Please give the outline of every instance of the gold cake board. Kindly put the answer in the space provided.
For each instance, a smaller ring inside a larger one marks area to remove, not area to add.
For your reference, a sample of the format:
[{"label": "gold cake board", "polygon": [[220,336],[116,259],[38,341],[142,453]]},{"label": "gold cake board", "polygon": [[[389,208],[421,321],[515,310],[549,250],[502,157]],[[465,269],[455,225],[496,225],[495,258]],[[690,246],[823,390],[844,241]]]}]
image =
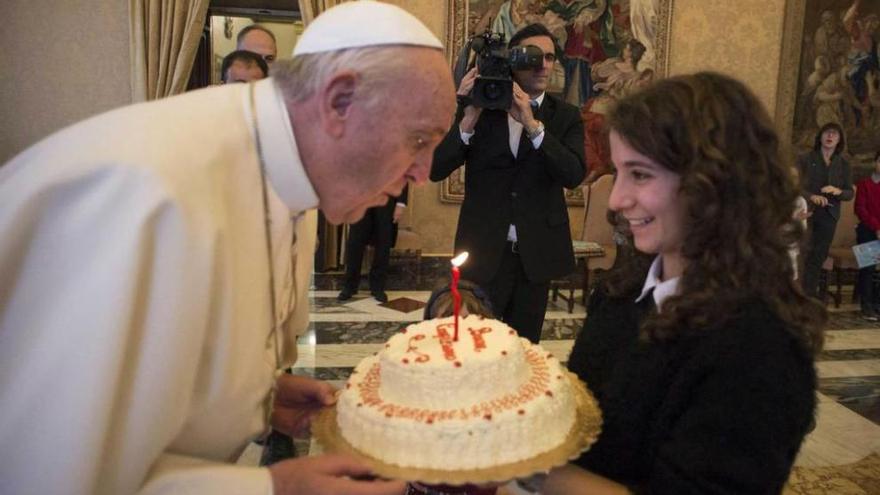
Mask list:
[{"label": "gold cake board", "polygon": [[561,466],[576,458],[596,441],[601,430],[602,422],[601,412],[595,399],[584,383],[579,380],[573,373],[567,372],[575,396],[577,411],[573,427],[563,443],[551,450],[521,461],[478,469],[462,470],[447,470],[406,467],[386,463],[370,456],[352,447],[342,436],[337,425],[335,406],[327,407],[317,415],[312,424],[312,433],[327,451],[351,454],[370,467],[374,474],[384,478],[433,484],[455,485],[501,483],[517,478],[523,478],[539,472],[546,472],[555,467]]}]

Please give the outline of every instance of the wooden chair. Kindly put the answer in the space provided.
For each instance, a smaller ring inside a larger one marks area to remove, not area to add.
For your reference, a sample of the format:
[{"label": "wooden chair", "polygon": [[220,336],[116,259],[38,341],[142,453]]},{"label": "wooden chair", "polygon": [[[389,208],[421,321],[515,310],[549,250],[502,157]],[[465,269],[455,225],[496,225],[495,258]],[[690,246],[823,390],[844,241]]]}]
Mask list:
[{"label": "wooden chair", "polygon": [[614,239],[614,231],[607,219],[608,204],[613,184],[613,175],[608,174],[601,177],[588,186],[584,186],[586,207],[584,218],[583,232],[581,240],[596,243],[603,249],[603,256],[585,258],[583,287],[583,299],[585,306],[590,288],[591,272],[599,272],[610,269],[613,265],[617,255],[617,245]]},{"label": "wooden chair", "polygon": [[[607,219],[608,203],[613,183],[613,175],[603,175],[593,182],[582,186],[585,203],[584,223],[580,240],[573,243],[577,265],[575,272],[562,279],[551,281],[552,298],[554,302],[560,297],[568,303],[568,313],[573,312],[575,287],[580,286],[582,290],[582,303],[586,306],[590,287],[591,273],[606,270],[613,266],[617,253],[617,246],[614,240],[614,231]],[[568,296],[560,294],[560,290],[567,290]],[[596,251],[602,252],[597,256]]]},{"label": "wooden chair", "polygon": [[[840,307],[842,296],[842,287],[844,278],[855,280],[859,268],[852,248],[856,243],[856,235],[855,231],[858,220],[854,210],[854,202],[846,202],[841,205],[841,215],[838,221],[828,256],[831,260],[830,271],[834,276],[835,292],[832,296],[836,307]],[[856,302],[857,292],[853,290],[852,302]],[[828,259],[822,268],[829,267]]]}]

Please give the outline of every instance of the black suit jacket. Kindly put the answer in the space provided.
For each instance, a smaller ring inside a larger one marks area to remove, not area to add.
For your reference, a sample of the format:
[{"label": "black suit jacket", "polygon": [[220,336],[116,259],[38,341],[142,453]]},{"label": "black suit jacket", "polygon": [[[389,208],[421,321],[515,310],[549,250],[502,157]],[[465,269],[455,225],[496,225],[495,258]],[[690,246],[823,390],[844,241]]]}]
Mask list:
[{"label": "black suit jacket", "polygon": [[400,203],[404,205],[408,205],[408,183],[398,197],[390,197],[385,205],[369,208],[361,220],[350,225],[349,233],[350,239],[356,240],[354,248],[363,250],[367,244],[372,244],[377,249],[391,249],[396,242],[397,232],[397,224],[393,224],[393,214],[397,204]]},{"label": "black suit jacket", "polygon": [[459,124],[464,109],[459,109],[456,121],[435,152],[430,180],[441,181],[466,162],[464,202],[461,207],[455,242],[455,252],[469,251],[471,260],[462,267],[464,277],[483,285],[493,278],[499,266],[506,244],[509,225],[516,225],[519,252],[528,279],[534,282],[544,282],[570,273],[575,267],[563,187],[575,188],[585,177],[583,124],[577,108],[547,94],[536,115],[546,127],[542,145],[536,150],[523,132],[517,158],[510,151],[507,111],[483,110],[468,146],[461,141]]}]

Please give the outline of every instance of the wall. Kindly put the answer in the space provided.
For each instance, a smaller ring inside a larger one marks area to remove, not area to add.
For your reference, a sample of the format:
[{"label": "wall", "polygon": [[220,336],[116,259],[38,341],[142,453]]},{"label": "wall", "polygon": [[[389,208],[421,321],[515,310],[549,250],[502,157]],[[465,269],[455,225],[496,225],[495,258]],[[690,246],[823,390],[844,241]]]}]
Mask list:
[{"label": "wall", "polygon": [[776,103],[786,0],[674,0],[672,16],[671,39],[669,50],[669,74],[689,73],[700,70],[713,70],[740,78],[753,90],[773,115]]},{"label": "wall", "polygon": [[0,83],[0,165],[39,139],[61,128],[90,116],[131,102],[128,2],[116,0],[3,0],[0,15],[4,22],[0,35],[0,65],[3,74]]}]

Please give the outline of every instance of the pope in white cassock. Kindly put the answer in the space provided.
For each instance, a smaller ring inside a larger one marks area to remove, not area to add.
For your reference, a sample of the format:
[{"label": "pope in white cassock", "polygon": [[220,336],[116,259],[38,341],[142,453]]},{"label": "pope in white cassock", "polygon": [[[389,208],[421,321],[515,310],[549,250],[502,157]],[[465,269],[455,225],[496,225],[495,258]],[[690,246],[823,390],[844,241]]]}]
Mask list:
[{"label": "pope in white cassock", "polygon": [[344,4],[321,14],[300,37],[292,60],[276,62],[272,78],[249,84],[229,85],[111,111],[67,128],[32,146],[0,169],[0,494],[259,494],[314,493],[381,494],[402,492],[403,482],[353,480],[347,477],[365,474],[365,467],[345,456],[324,456],[284,461],[267,468],[231,465],[248,442],[273,426],[287,434],[306,427],[311,412],[334,400],[328,383],[276,373],[295,360],[295,336],[305,328],[308,309],[307,290],[315,244],[315,207],[334,223],[357,221],[365,210],[399,194],[406,182],[425,182],[435,148],[452,122],[455,91],[439,40],[422,24],[397,6],[363,0]]}]

